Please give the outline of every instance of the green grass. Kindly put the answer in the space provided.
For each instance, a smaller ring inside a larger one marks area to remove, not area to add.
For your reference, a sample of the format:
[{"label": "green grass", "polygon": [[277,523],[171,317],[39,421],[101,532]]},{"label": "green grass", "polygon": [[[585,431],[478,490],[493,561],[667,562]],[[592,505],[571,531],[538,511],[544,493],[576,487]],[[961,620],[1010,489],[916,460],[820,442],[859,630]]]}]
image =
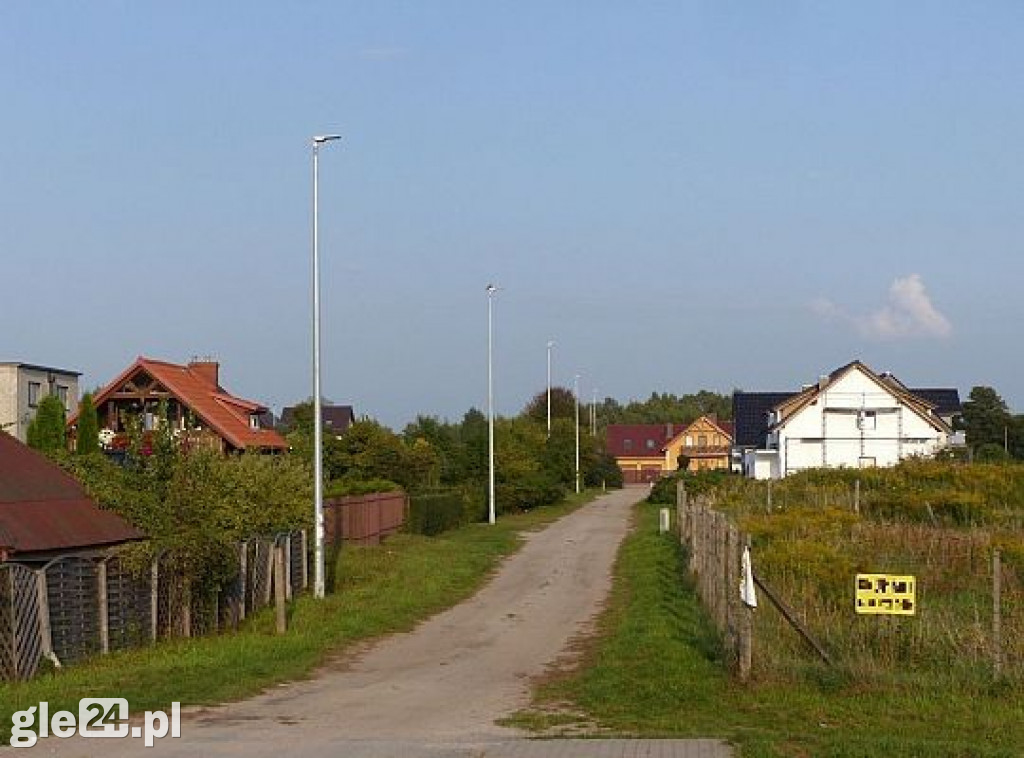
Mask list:
[{"label": "green grass", "polygon": [[521,543],[520,533],[545,525],[594,498],[595,491],[569,497],[563,504],[516,515],[501,516],[495,525],[476,524],[432,538],[403,534],[392,537],[381,547],[345,548],[337,559],[335,591],[320,602],[303,595],[290,606],[288,634],[275,635],[272,608],[249,619],[239,632],[186,640],[165,641],[154,646],[97,657],[85,663],[40,676],[28,682],[0,683],[0,743],[8,743],[12,712],[48,701],[51,714],[60,709],[76,711],[81,697],[126,697],[132,713],[167,708],[174,700],[186,705],[216,704],[249,696],[277,683],[309,675],[312,670],[353,643],[389,633],[408,630],[422,620],[470,596],[494,570],[501,558],[514,552]]},{"label": "green grass", "polygon": [[[674,538],[657,535],[657,507],[640,505],[637,529],[625,542],[617,560],[613,592],[595,638],[588,645],[582,666],[540,686],[534,708],[517,715],[510,723],[541,730],[566,720],[564,712],[580,712],[582,723],[596,723],[602,733],[659,737],[714,737],[732,741],[744,757],[809,756],[912,758],[1018,757],[1024,752],[1024,707],[1016,693],[993,686],[987,694],[957,694],[938,680],[920,680],[915,688],[864,689],[826,668],[811,666],[801,683],[762,682],[743,687],[726,673],[717,637],[682,576],[682,552]],[[774,613],[769,606],[757,613]]]}]

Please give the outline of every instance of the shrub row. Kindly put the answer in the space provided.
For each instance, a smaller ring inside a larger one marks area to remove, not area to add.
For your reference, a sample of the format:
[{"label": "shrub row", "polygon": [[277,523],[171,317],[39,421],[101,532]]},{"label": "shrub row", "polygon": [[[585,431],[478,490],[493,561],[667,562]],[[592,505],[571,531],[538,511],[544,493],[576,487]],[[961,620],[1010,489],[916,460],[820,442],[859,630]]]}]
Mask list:
[{"label": "shrub row", "polygon": [[411,533],[432,536],[463,525],[466,521],[466,499],[459,489],[440,489],[415,493],[410,496],[409,516],[406,528]]}]

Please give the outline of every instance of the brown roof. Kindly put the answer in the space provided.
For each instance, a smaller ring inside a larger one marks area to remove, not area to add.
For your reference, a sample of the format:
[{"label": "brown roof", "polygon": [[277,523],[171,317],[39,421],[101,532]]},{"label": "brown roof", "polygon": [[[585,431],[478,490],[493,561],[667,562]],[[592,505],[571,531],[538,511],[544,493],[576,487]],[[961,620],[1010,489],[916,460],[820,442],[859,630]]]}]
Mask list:
[{"label": "brown roof", "polygon": [[109,545],[145,537],[144,533],[130,526],[116,513],[100,509],[90,498],[79,483],[55,464],[9,435],[0,432],[0,547],[12,548],[16,554]]},{"label": "brown roof", "polygon": [[[262,414],[269,409],[262,404],[234,396],[224,390],[217,381],[215,368],[211,373],[208,364],[195,364],[181,365],[139,356],[136,361],[109,384],[93,399],[97,409],[137,372],[144,371],[161,384],[197,417],[233,447],[239,449],[250,447],[265,449],[285,450],[288,444],[274,429],[253,429],[250,425],[250,414]],[[69,424],[77,422],[77,414],[70,419]]]},{"label": "brown roof", "polygon": [[[679,431],[665,443],[664,448],[676,441],[679,437],[683,435],[699,422],[703,420],[718,428],[721,432],[729,438],[729,443],[731,444],[734,427],[732,421],[720,421],[715,416],[707,415],[703,415],[695,419],[690,425],[680,425]],[[728,444],[724,447],[728,448]]]}]

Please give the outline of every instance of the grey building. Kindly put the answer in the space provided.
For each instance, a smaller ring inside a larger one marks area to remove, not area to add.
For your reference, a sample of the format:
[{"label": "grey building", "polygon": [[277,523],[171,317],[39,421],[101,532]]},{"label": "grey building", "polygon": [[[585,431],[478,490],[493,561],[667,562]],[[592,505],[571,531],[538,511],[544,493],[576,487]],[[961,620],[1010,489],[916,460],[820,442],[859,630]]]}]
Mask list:
[{"label": "grey building", "polygon": [[69,370],[17,362],[0,362],[0,429],[22,441],[26,441],[28,425],[34,418],[39,402],[48,395],[56,395],[61,399],[69,415],[77,409],[79,396],[79,378],[82,373]]}]

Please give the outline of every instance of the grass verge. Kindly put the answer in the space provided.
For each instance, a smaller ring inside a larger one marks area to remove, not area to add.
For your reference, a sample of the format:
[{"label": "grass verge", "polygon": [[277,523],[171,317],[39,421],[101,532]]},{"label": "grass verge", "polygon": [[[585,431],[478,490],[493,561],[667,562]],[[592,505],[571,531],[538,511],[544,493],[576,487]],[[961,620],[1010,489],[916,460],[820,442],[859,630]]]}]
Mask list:
[{"label": "grass verge", "polygon": [[[1024,706],[1015,696],[995,690],[982,696],[960,694],[927,682],[910,691],[860,690],[824,672],[811,684],[761,682],[744,688],[726,674],[717,640],[682,573],[682,552],[675,538],[657,535],[657,506],[638,505],[638,529],[625,540],[616,564],[614,588],[608,606],[577,670],[555,675],[539,687],[534,707],[509,720],[511,724],[548,733],[565,729],[566,713],[577,713],[581,722],[596,724],[600,733],[657,737],[714,737],[731,741],[745,758],[828,756],[839,758],[882,756],[889,758],[1009,758],[1024,753]],[[765,607],[759,613],[775,612]]]},{"label": "grass verge", "polygon": [[435,537],[398,534],[379,547],[345,548],[338,557],[335,592],[319,602],[305,595],[290,605],[288,634],[275,635],[272,608],[251,617],[238,633],[164,642],[151,647],[114,653],[24,682],[0,683],[0,744],[8,744],[13,712],[47,701],[52,713],[66,709],[76,713],[81,697],[127,697],[131,713],[167,708],[174,700],[186,705],[209,705],[250,696],[275,684],[304,676],[352,644],[389,633],[409,630],[422,620],[472,595],[495,569],[501,559],[519,549],[521,533],[544,526],[596,497],[596,491],[568,497],[564,503],[521,514],[500,517],[495,525],[476,524]]}]

